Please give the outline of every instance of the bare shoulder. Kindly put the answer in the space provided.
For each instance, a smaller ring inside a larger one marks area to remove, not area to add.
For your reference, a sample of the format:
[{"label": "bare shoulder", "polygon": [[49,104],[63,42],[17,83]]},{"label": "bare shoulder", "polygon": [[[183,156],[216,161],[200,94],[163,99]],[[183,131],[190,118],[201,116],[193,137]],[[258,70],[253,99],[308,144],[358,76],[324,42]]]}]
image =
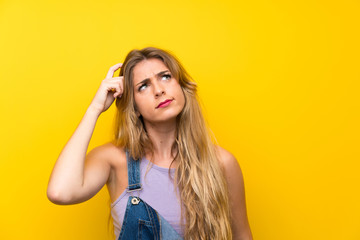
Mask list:
[{"label": "bare shoulder", "polygon": [[224,172],[224,174],[229,185],[231,186],[230,191],[232,187],[240,188],[243,188],[244,181],[243,176],[243,174],[239,164],[237,160],[233,154],[227,150],[221,147],[216,145],[215,148],[216,146],[217,153]]},{"label": "bare shoulder", "polygon": [[240,166],[237,160],[233,154],[227,150],[217,145],[215,145],[216,150],[218,154],[220,163],[221,163],[227,175],[230,174],[242,173],[241,172]]},{"label": "bare shoulder", "polygon": [[86,157],[85,165],[88,169],[91,165],[94,168],[101,169],[101,168],[109,170],[107,179],[107,183],[111,189],[109,195],[116,194],[115,189],[118,184],[119,179],[119,175],[120,176],[124,175],[127,168],[126,156],[124,148],[118,147],[112,142],[108,142],[98,146],[89,151]]},{"label": "bare shoulder", "polygon": [[116,146],[113,142],[108,142],[106,143],[98,146],[89,151],[86,157],[86,162],[90,162],[94,161],[105,162],[108,164],[111,169],[110,178],[113,176],[114,172],[125,167],[126,167],[126,156],[124,148]]},{"label": "bare shoulder", "polygon": [[109,162],[111,165],[115,159],[117,163],[118,162],[122,160],[126,160],[126,157],[124,149],[115,145],[115,144],[111,142],[106,143],[98,146],[89,151],[87,155],[88,158],[93,158],[93,157],[105,160]]},{"label": "bare shoulder", "polygon": [[223,167],[225,175],[228,185],[230,205],[231,210],[232,214],[232,223],[233,239],[252,239],[252,235],[247,217],[245,194],[244,181],[242,172],[239,164],[237,160],[234,155],[220,146],[215,146],[219,157],[219,160]]}]

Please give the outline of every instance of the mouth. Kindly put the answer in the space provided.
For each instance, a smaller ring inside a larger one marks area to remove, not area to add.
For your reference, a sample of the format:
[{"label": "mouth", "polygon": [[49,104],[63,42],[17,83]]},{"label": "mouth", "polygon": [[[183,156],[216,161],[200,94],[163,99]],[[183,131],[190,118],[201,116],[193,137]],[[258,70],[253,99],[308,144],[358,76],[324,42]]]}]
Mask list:
[{"label": "mouth", "polygon": [[159,108],[168,106],[173,100],[174,99],[168,99],[164,101],[159,104],[156,108]]}]

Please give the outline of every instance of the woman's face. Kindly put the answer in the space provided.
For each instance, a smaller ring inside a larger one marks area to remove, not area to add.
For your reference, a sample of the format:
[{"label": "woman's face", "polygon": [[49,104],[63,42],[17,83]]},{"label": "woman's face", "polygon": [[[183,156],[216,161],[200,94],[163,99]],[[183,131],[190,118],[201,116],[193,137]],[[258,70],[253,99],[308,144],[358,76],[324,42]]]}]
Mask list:
[{"label": "woman's face", "polygon": [[135,103],[138,111],[142,116],[144,121],[155,123],[175,120],[184,107],[185,103],[185,97],[178,80],[173,77],[170,71],[162,61],[155,58],[140,61],[133,69],[133,84]]}]

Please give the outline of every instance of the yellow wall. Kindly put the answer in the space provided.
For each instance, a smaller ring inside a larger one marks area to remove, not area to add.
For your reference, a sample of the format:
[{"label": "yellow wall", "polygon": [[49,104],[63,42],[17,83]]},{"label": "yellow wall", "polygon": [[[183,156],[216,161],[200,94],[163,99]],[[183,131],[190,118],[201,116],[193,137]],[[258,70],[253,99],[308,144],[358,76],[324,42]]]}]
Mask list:
[{"label": "yellow wall", "polygon": [[[257,0],[253,1],[164,1],[139,0],[135,1],[33,1],[1,0],[0,5],[0,105],[1,112],[0,199],[0,239],[107,239],[107,218],[109,213],[107,191],[105,187],[94,198],[84,203],[70,206],[57,206],[47,200],[46,189],[49,176],[59,153],[77,126],[110,66],[122,61],[130,49],[152,46],[168,49],[174,52],[199,84],[199,92],[206,109],[206,115],[220,145],[232,152],[237,158],[244,173],[249,220],[255,240],[343,239],[350,240],[360,239],[359,149],[359,83],[360,77],[359,18],[360,2],[355,0],[331,1],[308,0],[296,1]],[[110,140],[114,110],[113,106],[99,118],[89,149]]]}]

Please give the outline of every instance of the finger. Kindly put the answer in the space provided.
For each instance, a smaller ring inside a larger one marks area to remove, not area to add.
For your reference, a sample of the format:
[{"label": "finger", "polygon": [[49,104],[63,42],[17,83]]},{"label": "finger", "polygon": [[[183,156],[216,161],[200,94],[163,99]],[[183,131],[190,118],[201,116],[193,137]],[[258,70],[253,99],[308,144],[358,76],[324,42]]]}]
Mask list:
[{"label": "finger", "polygon": [[120,90],[115,92],[113,96],[114,96],[115,99],[118,95],[119,96],[121,97],[123,92],[123,90],[121,87],[119,88]]},{"label": "finger", "polygon": [[122,93],[122,87],[118,84],[113,84],[115,83],[108,85],[107,87],[107,91],[109,92]]},{"label": "finger", "polygon": [[109,83],[115,84],[121,87],[123,86],[123,77],[115,77],[113,78],[108,80]]},{"label": "finger", "polygon": [[121,90],[117,87],[109,87],[108,90],[110,92],[118,92]]},{"label": "finger", "polygon": [[116,93],[113,95],[115,99],[116,97],[120,98],[122,97],[122,94],[118,93]]},{"label": "finger", "polygon": [[119,82],[123,80],[123,77],[113,77],[109,79],[104,79],[108,82]]},{"label": "finger", "polygon": [[114,74],[114,72],[122,66],[122,63],[119,63],[111,67],[110,68],[106,76],[106,78],[112,78]]}]

